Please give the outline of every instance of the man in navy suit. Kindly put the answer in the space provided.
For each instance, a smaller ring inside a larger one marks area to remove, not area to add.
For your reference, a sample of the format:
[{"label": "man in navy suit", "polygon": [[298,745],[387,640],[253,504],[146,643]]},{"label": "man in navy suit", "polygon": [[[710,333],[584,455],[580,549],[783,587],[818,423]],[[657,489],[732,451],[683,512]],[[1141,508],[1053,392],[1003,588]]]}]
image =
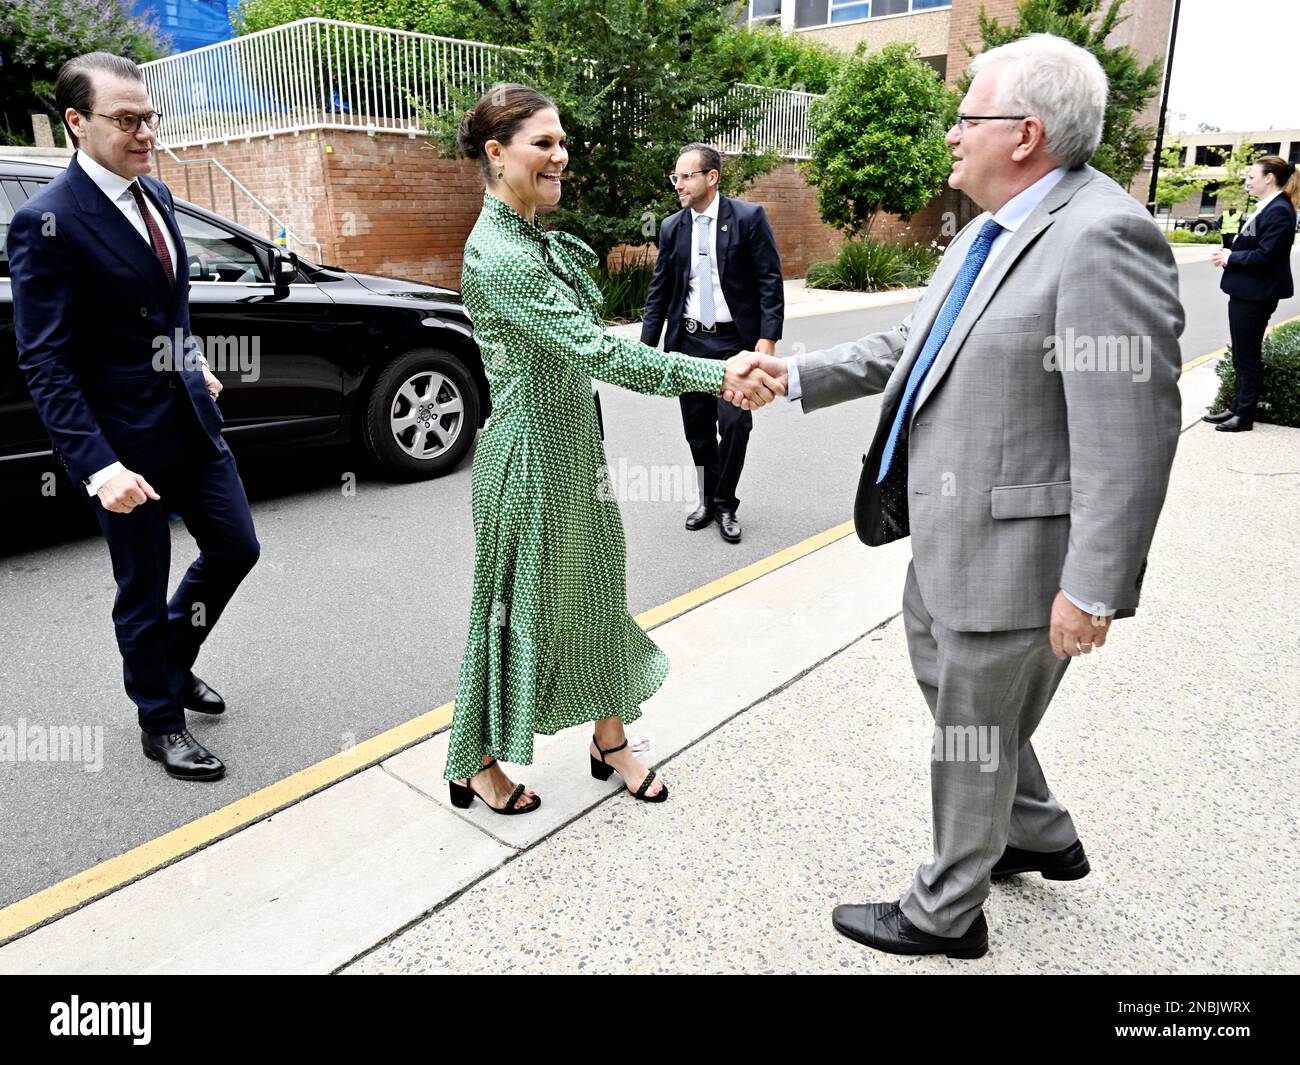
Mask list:
[{"label": "man in navy suit", "polygon": [[[761,206],[719,195],[721,158],[715,147],[694,142],[681,149],[671,179],[683,208],[665,220],[660,230],[658,257],[648,293],[641,340],[656,347],[665,328],[664,349],[724,360],[746,349],[772,355],[783,330],[784,306],[782,269],[772,229]],[[699,530],[717,521],[723,538],[734,543],[741,539],[736,492],[752,427],[752,414],[726,401],[696,392],[680,396],[685,431],[696,467],[703,470],[700,506],[686,518],[686,529]]]},{"label": "man in navy suit", "polygon": [[[192,349],[186,252],[168,188],[150,176],[157,120],[139,68],[127,59],[100,52],[77,57],[62,66],[54,94],[75,152],[67,170],[14,214],[8,241],[19,362],[60,464],[80,491],[86,491],[108,544],[117,588],[113,614],[127,694],[137,706],[144,754],[181,780],[215,780],[224,774],[224,764],[188,733],[184,709],[220,715],[225,702],[192,672],[199,648],[260,552],[244,488],[222,431],[217,395],[222,385]],[[182,516],[200,551],[169,602],[170,512]]]},{"label": "man in navy suit", "polygon": [[1212,262],[1224,271],[1220,286],[1229,297],[1228,317],[1237,388],[1233,400],[1225,410],[1205,415],[1203,421],[1214,423],[1219,432],[1252,431],[1263,377],[1262,346],[1268,323],[1280,300],[1292,297],[1294,290],[1289,261],[1296,230],[1296,204],[1300,202],[1300,176],[1295,165],[1277,156],[1263,156],[1252,165],[1245,178],[1246,191],[1259,198],[1255,211],[1246,219],[1231,247],[1212,252]]}]

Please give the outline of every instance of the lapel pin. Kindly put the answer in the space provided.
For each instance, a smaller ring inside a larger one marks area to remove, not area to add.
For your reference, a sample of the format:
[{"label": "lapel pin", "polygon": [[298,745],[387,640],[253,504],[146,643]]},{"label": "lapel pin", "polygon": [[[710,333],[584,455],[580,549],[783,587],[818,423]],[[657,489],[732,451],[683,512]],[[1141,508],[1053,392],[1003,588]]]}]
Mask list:
[{"label": "lapel pin", "polygon": [[721,232],[725,232],[724,233],[728,231],[728,225],[724,224],[721,227]]}]

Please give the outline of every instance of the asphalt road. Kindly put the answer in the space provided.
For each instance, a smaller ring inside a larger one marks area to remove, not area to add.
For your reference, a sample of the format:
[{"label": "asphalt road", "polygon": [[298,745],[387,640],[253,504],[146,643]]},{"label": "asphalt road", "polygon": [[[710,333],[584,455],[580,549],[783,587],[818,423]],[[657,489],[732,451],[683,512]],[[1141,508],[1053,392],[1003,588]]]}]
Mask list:
[{"label": "asphalt road", "polygon": [[[10,509],[5,515],[0,565],[0,725],[71,726],[103,733],[98,759],[67,762],[0,761],[0,905],[6,905],[452,699],[466,628],[473,554],[469,504],[470,465],[436,481],[410,485],[387,484],[358,470],[351,454],[333,452],[243,464],[263,556],[207,643],[196,671],[225,696],[230,711],[220,720],[189,715],[193,733],[227,762],[227,776],[213,785],[177,783],[141,756],[134,709],[124,695],[110,615],[114,589],[105,546],[88,528],[75,500]],[[629,606],[635,614],[849,519],[861,457],[874,430],[879,401],[875,398],[804,416],[795,404],[757,413],[741,490],[744,541],[733,547],[712,528],[689,534],[682,526],[694,480],[676,400],[644,397],[601,384],[607,450],[627,529]],[[1180,268],[1188,325],[1183,337],[1184,362],[1227,343],[1226,303],[1208,262]],[[891,326],[906,315],[906,304],[797,320],[787,326],[786,341],[813,349]],[[193,557],[192,542],[179,524],[173,531],[173,585]],[[1300,314],[1300,299],[1280,306],[1274,322]],[[343,491],[344,476],[356,472],[356,493]]]}]

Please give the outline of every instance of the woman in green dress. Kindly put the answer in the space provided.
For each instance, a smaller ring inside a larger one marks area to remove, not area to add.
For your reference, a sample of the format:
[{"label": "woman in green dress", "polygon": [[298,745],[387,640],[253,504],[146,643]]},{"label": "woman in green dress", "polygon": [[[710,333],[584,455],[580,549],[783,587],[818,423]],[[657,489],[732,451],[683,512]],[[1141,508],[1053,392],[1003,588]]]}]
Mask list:
[{"label": "woman in green dress", "polygon": [[753,407],[769,401],[784,388],[741,355],[726,363],[665,352],[606,333],[599,310],[601,294],[586,269],[598,261],[588,245],[568,234],[543,230],[534,221],[537,207],[558,204],[568,155],[557,109],[546,97],[523,85],[496,85],[461,120],[459,148],[482,166],[486,187],[483,209],[465,246],[462,291],[489,382],[493,411],[479,437],[473,464],[472,501],[476,554],[468,641],[459,676],[446,772],[454,805],[466,808],[477,796],[498,813],[515,814],[537,809],[541,798],[508,778],[495,760],[531,764],[534,734],[594,721],[591,772],[601,780],[617,770],[629,791],[644,801],[664,801],[668,789],[628,751],[623,726],[641,716],[640,706],[667,678],[668,659],[627,613],[625,581],[625,540],[619,509],[612,495],[592,394],[592,377],[651,395],[743,393]]}]

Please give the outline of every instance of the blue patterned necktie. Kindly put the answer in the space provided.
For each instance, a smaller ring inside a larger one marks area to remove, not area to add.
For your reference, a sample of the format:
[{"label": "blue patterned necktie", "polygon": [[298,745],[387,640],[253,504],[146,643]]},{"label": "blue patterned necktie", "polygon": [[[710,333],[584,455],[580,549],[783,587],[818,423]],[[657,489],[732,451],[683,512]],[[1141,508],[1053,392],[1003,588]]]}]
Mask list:
[{"label": "blue patterned necktie", "polygon": [[912,404],[926,375],[951,331],[989,254],[993,241],[1004,228],[991,217],[983,226],[968,250],[957,277],[931,329],[928,337],[909,375],[899,409],[892,425],[881,459],[877,485],[883,482],[890,468],[901,433]]}]

